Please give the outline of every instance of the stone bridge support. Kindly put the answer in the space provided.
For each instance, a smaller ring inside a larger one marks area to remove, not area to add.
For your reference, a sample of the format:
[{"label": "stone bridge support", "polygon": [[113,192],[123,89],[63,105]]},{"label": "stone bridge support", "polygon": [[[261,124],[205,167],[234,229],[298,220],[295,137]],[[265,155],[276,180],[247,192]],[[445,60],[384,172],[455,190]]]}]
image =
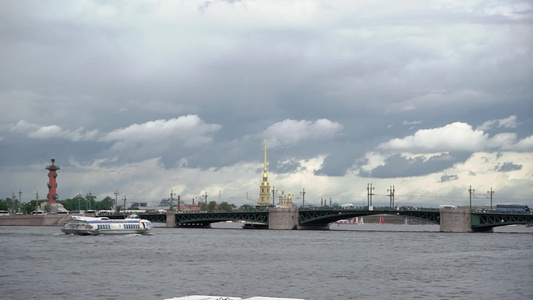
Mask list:
[{"label": "stone bridge support", "polygon": [[452,209],[440,209],[440,232],[493,232],[493,228],[485,228],[481,230],[472,230],[472,221],[469,207],[462,207],[464,208]]},{"label": "stone bridge support", "polygon": [[289,230],[298,229],[298,216],[299,211],[297,207],[293,204],[289,207],[276,207],[270,208],[269,213],[269,220],[268,229]]},{"label": "stone bridge support", "polygon": [[467,208],[449,209],[440,209],[440,232],[472,232],[471,223],[471,219],[470,210],[467,206]]},{"label": "stone bridge support", "polygon": [[175,211],[173,210],[167,210],[166,215],[166,228],[173,228],[177,227],[175,221],[176,220]]}]

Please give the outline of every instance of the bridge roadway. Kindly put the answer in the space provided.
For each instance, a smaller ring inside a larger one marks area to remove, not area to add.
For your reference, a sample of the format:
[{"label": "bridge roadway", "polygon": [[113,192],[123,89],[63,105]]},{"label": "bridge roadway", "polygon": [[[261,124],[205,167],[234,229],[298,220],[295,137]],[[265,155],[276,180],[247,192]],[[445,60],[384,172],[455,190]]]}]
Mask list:
[{"label": "bridge roadway", "polygon": [[[298,214],[298,224],[303,227],[310,228],[323,228],[329,224],[339,220],[372,215],[396,215],[419,219],[436,224],[441,224],[441,211],[436,208],[402,209],[397,209],[390,207],[374,207],[373,211],[365,207],[344,209],[338,208],[320,207],[322,208],[309,208],[299,209]],[[175,221],[172,227],[204,227],[209,228],[211,223],[230,221],[243,221],[268,225],[269,221],[269,210],[266,209],[258,210],[237,210],[228,212],[224,211],[180,212],[175,212]],[[520,224],[533,223],[533,215],[529,212],[525,213],[486,211],[474,211],[470,212],[470,224],[473,231],[490,231],[493,227]],[[155,213],[145,213],[138,215],[142,218],[147,219],[153,222],[167,222],[167,214]],[[123,216],[109,216],[112,218],[123,218]]]}]

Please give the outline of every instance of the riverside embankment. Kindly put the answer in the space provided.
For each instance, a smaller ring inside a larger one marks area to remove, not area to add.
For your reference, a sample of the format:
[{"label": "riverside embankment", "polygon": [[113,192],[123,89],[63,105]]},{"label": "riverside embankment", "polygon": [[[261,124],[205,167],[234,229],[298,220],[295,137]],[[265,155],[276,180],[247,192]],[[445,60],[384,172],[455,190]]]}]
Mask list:
[{"label": "riverside embankment", "polygon": [[31,215],[18,215],[0,216],[0,226],[56,226],[62,224],[69,214],[40,215]]}]

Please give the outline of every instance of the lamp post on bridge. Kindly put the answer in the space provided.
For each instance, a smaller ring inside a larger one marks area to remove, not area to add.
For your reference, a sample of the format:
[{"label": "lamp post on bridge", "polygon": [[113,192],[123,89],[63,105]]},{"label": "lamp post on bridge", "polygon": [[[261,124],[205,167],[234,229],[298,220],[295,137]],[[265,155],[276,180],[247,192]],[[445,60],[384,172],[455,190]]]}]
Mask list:
[{"label": "lamp post on bridge", "polygon": [[486,192],[490,195],[490,208],[491,212],[493,208],[493,195],[495,192],[494,190],[493,192],[492,186],[490,190],[491,191]]},{"label": "lamp post on bridge", "polygon": [[115,201],[113,207],[113,213],[115,213],[117,208],[118,201],[118,197],[119,193],[118,194],[118,189],[117,189],[114,194],[115,196]]},{"label": "lamp post on bridge", "polygon": [[372,196],[374,195],[372,191],[376,189],[372,186],[372,183],[368,183],[370,184],[367,184],[367,199],[369,210],[372,205],[373,207],[372,200]]},{"label": "lamp post on bridge", "polygon": [[124,195],[123,201],[124,205],[123,203],[123,208],[124,216],[126,216],[126,204],[127,198],[126,200],[126,195]]},{"label": "lamp post on bridge", "polygon": [[272,205],[274,208],[275,204],[275,200],[277,189],[276,191],[275,186],[273,186],[272,189]]},{"label": "lamp post on bridge", "polygon": [[469,204],[470,208],[470,214],[471,212],[472,204],[472,200],[473,194],[475,191],[475,189],[472,189],[471,184],[468,191],[469,191],[470,206]]},{"label": "lamp post on bridge", "polygon": [[390,202],[390,207],[394,207],[394,196],[395,190],[394,186],[390,186],[390,187],[387,191],[389,192]]},{"label": "lamp post on bridge", "polygon": [[171,190],[170,197],[171,195],[170,200],[171,200],[170,203],[170,210],[173,210],[173,196],[177,194],[173,193],[173,190]]}]

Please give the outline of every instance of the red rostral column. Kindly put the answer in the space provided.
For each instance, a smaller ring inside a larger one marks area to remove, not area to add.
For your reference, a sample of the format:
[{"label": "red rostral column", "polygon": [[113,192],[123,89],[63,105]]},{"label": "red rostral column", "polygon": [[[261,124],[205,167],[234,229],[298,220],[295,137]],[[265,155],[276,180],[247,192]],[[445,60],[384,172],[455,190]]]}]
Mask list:
[{"label": "red rostral column", "polygon": [[57,192],[57,186],[56,179],[57,175],[56,171],[60,169],[59,166],[54,165],[55,159],[51,159],[52,164],[51,165],[46,167],[47,170],[49,170],[49,175],[48,173],[49,180],[48,184],[49,192],[47,196],[49,204],[54,203],[56,203],[57,197],[58,199]]}]

